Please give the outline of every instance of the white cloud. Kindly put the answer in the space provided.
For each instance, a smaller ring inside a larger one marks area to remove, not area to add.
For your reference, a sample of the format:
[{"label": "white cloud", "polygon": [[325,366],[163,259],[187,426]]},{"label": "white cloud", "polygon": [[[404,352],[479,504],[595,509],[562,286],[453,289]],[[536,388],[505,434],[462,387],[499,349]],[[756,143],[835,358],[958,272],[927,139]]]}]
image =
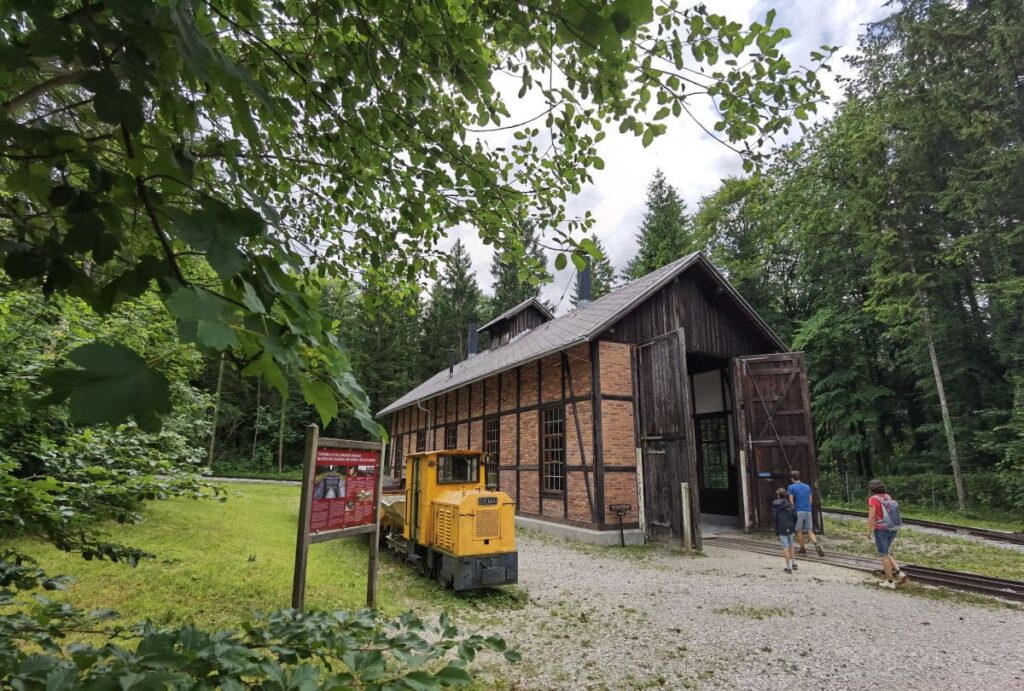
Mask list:
[{"label": "white cloud", "polygon": [[[678,189],[692,211],[702,197],[714,191],[725,177],[743,174],[739,156],[701,131],[695,123],[684,117],[669,125],[669,131],[645,150],[636,136],[619,134],[613,125],[600,146],[605,169],[594,173],[594,182],[568,203],[569,213],[582,215],[588,208],[595,216],[595,234],[600,238],[616,268],[621,269],[635,253],[637,232],[642,215],[647,185],[657,168],[663,169],[670,183]],[[834,72],[818,74],[831,98],[840,98],[841,90],[834,77],[838,74],[849,76],[852,71],[841,59],[856,53],[858,35],[866,23],[876,21],[886,15],[885,0],[803,0],[784,3],[760,0],[713,0],[706,3],[709,10],[746,24],[762,20],[766,12],[774,6],[777,11],[775,25],[789,28],[793,36],[780,46],[794,65],[806,64],[811,51],[824,44],[841,46],[831,63]],[[491,248],[484,245],[471,229],[463,228],[451,234],[448,246],[460,237],[471,254],[478,281],[485,292],[490,292]],[[518,84],[506,90],[513,122],[541,111],[541,104],[534,93],[522,101],[515,99]],[[573,274],[571,268],[556,273],[552,283],[545,287],[542,297],[556,305]],[[818,109],[820,118],[834,113],[834,102]],[[559,311],[565,311],[569,305],[567,292]],[[502,145],[499,137],[492,144]]]}]

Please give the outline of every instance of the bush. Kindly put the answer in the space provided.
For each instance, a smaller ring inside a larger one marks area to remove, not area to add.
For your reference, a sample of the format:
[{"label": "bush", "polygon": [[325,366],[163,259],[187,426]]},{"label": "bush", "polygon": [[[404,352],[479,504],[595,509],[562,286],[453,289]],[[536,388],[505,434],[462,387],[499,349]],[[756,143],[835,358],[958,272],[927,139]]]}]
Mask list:
[{"label": "bush", "polygon": [[[428,689],[471,685],[473,678],[468,665],[483,648],[501,653],[511,662],[519,659],[500,636],[461,633],[443,613],[433,625],[408,612],[395,620],[384,620],[374,611],[301,613],[285,609],[253,622],[242,624],[239,631],[212,633],[189,626],[161,629],[148,622],[131,626],[118,626],[113,612],[84,612],[35,594],[31,603],[17,600],[11,588],[61,588],[65,583],[47,577],[29,564],[11,562],[9,553],[0,558],[0,605],[16,606],[17,613],[0,616],[0,686],[12,689],[57,691],[80,688],[151,688],[378,689],[389,688]],[[86,633],[104,638],[102,645],[65,642],[68,633]]]},{"label": "bush", "polygon": [[[880,476],[880,480],[884,481],[890,493],[902,503],[937,509],[956,509],[958,502],[953,476],[934,473],[921,473],[908,475]],[[1020,512],[1020,507],[1015,503],[1012,488],[998,471],[967,473],[963,475],[969,508],[993,509],[997,511]],[[866,502],[868,478],[849,476],[849,497],[847,497],[846,477],[838,473],[822,473],[819,477],[820,488],[825,501],[861,503]]]}]

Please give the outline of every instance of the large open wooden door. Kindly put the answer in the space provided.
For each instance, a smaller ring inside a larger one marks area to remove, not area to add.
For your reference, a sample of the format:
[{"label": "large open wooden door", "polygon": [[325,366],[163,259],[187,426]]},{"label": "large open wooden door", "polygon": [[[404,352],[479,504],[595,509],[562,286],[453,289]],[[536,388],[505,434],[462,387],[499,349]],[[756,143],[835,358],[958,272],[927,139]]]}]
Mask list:
[{"label": "large open wooden door", "polygon": [[680,329],[636,347],[635,355],[637,407],[643,468],[644,502],[647,526],[652,535],[667,535],[682,538],[683,528],[680,483],[689,482],[691,489],[691,531],[695,546],[700,547],[699,497],[692,442],[693,431],[683,333]]},{"label": "large open wooden door", "polygon": [[738,358],[735,363],[737,399],[742,406],[740,437],[746,458],[745,467],[740,471],[748,473],[749,494],[742,499],[748,503],[749,518],[754,528],[771,529],[771,504],[777,488],[788,486],[790,470],[799,470],[802,479],[814,489],[814,518],[816,530],[821,531],[820,492],[817,479],[816,451],[811,413],[805,361],[802,353],[779,353],[766,355]]}]

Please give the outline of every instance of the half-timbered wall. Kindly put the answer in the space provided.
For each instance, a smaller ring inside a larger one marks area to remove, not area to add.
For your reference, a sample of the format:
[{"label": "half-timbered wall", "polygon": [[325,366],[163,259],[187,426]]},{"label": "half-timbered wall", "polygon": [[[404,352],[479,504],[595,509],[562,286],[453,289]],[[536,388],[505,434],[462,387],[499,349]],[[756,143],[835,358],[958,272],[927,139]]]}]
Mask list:
[{"label": "half-timbered wall", "polygon": [[[482,450],[485,420],[498,420],[499,454],[497,486],[516,502],[519,515],[593,528],[617,528],[618,523],[606,525],[606,503],[628,503],[635,509],[624,518],[627,527],[637,525],[635,460],[629,345],[614,343],[594,343],[580,346],[537,360],[419,403],[427,412],[413,404],[392,414],[392,433],[402,439],[401,448],[407,453],[415,450],[417,432],[435,441],[427,450],[444,449],[444,429],[457,425],[459,446]],[[542,411],[560,407],[564,424],[564,489],[556,492],[542,490]],[[401,464],[396,464],[396,475],[402,471]]]}]

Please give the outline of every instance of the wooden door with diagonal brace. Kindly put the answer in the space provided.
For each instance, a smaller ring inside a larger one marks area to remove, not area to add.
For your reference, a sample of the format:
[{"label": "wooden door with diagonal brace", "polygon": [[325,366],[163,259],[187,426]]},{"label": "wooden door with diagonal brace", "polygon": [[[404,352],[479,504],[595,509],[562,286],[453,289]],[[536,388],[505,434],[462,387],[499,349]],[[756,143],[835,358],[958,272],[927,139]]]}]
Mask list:
[{"label": "wooden door with diagonal brace", "polygon": [[813,488],[815,530],[821,531],[820,492],[817,479],[816,452],[804,353],[778,353],[766,355],[737,358],[735,362],[737,397],[742,406],[740,438],[746,457],[744,472],[748,473],[749,496],[743,498],[749,503],[750,519],[755,529],[772,529],[771,505],[778,487],[788,487],[791,470],[799,470],[803,481]]}]

